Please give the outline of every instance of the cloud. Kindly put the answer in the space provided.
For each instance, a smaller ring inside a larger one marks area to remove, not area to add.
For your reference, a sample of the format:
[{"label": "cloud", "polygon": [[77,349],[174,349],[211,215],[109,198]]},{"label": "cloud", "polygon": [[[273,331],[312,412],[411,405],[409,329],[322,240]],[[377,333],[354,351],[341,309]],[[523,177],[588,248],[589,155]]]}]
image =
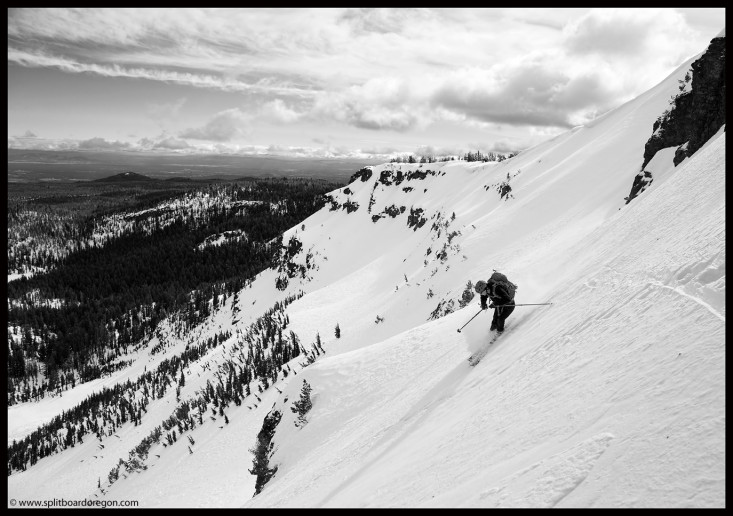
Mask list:
[{"label": "cloud", "polygon": [[37,134],[29,130],[27,130],[23,135],[22,137],[25,138],[37,138]]},{"label": "cloud", "polygon": [[281,123],[292,123],[301,118],[302,114],[297,112],[289,107],[280,99],[275,99],[275,100],[265,103],[260,110],[259,115],[260,117],[269,119],[269,120]]},{"label": "cloud", "polygon": [[317,116],[325,116],[363,129],[380,130],[391,130],[401,132],[428,124],[431,118],[425,111],[426,105],[421,100],[418,93],[408,81],[396,78],[382,77],[371,79],[363,84],[351,87],[343,91],[323,93],[318,95],[312,111]]},{"label": "cloud", "polygon": [[529,145],[527,142],[521,143],[517,140],[509,139],[502,139],[493,142],[489,147],[490,152],[491,151],[503,153],[511,153],[516,152],[521,149],[527,148]]},{"label": "cloud", "polygon": [[109,141],[99,137],[95,137],[90,139],[79,141],[76,147],[80,150],[121,150],[130,148],[130,144],[126,142],[116,141]]},{"label": "cloud", "polygon": [[584,110],[595,110],[597,105],[606,103],[613,97],[599,77],[590,75],[571,76],[551,62],[537,59],[503,68],[497,67],[490,70],[462,70],[449,75],[431,97],[432,104],[466,115],[471,118],[487,122],[504,123],[512,125],[572,127],[573,115]]},{"label": "cloud", "polygon": [[152,139],[147,137],[142,137],[144,138],[139,139],[136,144],[136,148],[140,150],[151,150],[154,146],[156,142],[156,141]]},{"label": "cloud", "polygon": [[396,111],[388,107],[380,106],[376,106],[365,108],[362,106],[348,105],[346,113],[346,118],[348,122],[359,128],[377,130],[391,130],[403,132],[409,130],[417,124],[418,119],[414,114],[403,108]]},{"label": "cloud", "polygon": [[301,96],[312,96],[315,92],[310,89],[305,89],[263,80],[253,84],[244,82],[227,76],[202,73],[182,72],[157,68],[135,67],[127,67],[116,64],[108,64],[85,63],[71,58],[49,55],[41,51],[29,51],[8,47],[8,61],[25,67],[45,67],[56,68],[69,73],[90,73],[106,77],[120,77],[151,80],[179,84],[199,88],[213,89],[234,92],[260,92]]},{"label": "cloud", "polygon": [[[200,119],[186,119],[195,112],[194,99],[203,99],[210,91],[188,91],[183,99],[180,87],[162,103],[143,105],[146,114],[171,132],[140,144],[142,149],[166,149],[165,144],[190,153],[212,148],[212,152],[239,151],[237,145],[216,146],[248,135],[258,126],[263,139],[273,124],[323,123],[305,136],[304,143],[324,129],[335,132],[334,125],[346,126],[340,142],[357,129],[406,133],[431,127],[423,136],[439,134],[442,126],[456,128],[466,136],[449,135],[444,141],[485,138],[469,136],[469,131],[498,132],[494,124],[554,130],[575,126],[649,89],[685,59],[699,51],[700,35],[690,28],[692,15],[703,16],[709,26],[725,12],[721,9],[702,9],[681,13],[673,9],[425,9],[77,9],[23,8],[8,11],[8,71],[18,66],[44,67],[69,73],[148,80],[200,89],[242,93],[238,107]],[[13,127],[32,126],[45,134],[50,129],[20,119]],[[400,135],[389,135],[389,142],[411,150],[417,140],[398,145]],[[133,131],[143,136],[149,123]],[[329,152],[341,152],[325,145]]]},{"label": "cloud", "polygon": [[657,51],[661,52],[657,57],[678,53],[683,49],[689,49],[688,41],[695,35],[680,12],[669,9],[594,9],[576,20],[572,20],[564,27],[565,45],[570,53],[579,54],[599,54],[613,56],[647,56],[648,51]]},{"label": "cloud", "polygon": [[185,140],[179,139],[172,137],[168,137],[164,139],[156,142],[152,146],[153,149],[176,150],[182,150],[192,148]]},{"label": "cloud", "polygon": [[624,90],[613,69],[608,64],[587,70],[582,67],[571,67],[561,52],[539,52],[522,59],[508,63],[498,63],[488,67],[470,67],[434,75],[414,75],[408,78],[390,77],[378,77],[340,91],[322,93],[317,96],[311,114],[315,117],[325,117],[363,129],[404,132],[415,129],[423,129],[436,122],[447,121],[458,124],[495,123],[516,126],[533,126],[569,128],[587,121],[597,113],[617,103]]},{"label": "cloud", "polygon": [[355,8],[353,9],[348,9],[339,16],[337,21],[345,23],[351,27],[354,32],[359,33],[367,33],[372,32],[380,34],[397,33],[403,32],[411,23],[415,23],[422,19],[428,19],[432,18],[430,12],[424,9],[408,8],[397,9],[385,8]]},{"label": "cloud", "polygon": [[237,108],[233,108],[218,113],[202,127],[185,129],[179,133],[179,137],[222,142],[229,141],[233,138],[240,135],[245,134],[250,117]]},{"label": "cloud", "polygon": [[581,54],[598,53],[627,55],[639,51],[648,36],[649,28],[637,23],[636,15],[626,16],[626,20],[615,19],[606,11],[595,11],[568,25],[565,30],[566,34],[566,46],[570,52]]},{"label": "cloud", "polygon": [[70,140],[60,140],[40,138],[16,137],[10,136],[8,138],[8,148],[13,149],[51,150],[73,150],[77,149],[77,142]]},{"label": "cloud", "polygon": [[141,151],[170,150],[179,151],[192,151],[196,149],[184,140],[176,138],[165,133],[153,138],[146,137],[139,139],[133,147],[134,150]]}]

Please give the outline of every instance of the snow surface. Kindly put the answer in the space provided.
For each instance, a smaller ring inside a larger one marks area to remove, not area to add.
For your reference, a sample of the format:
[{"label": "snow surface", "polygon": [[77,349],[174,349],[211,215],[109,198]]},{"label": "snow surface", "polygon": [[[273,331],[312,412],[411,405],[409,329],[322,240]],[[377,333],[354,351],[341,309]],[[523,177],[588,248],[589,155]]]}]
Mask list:
[{"label": "snow surface", "polygon": [[[260,395],[261,401],[227,409],[230,424],[208,423],[186,433],[195,439],[191,454],[185,445],[151,447],[147,470],[107,484],[107,472],[176,407],[174,393],[151,403],[141,426],[125,426],[101,448],[94,439],[38,462],[36,466],[8,478],[9,498],[137,500],[144,507],[725,507],[725,135],[722,130],[694,155],[672,170],[667,150],[652,162],[662,176],[628,206],[623,203],[643,159],[644,143],[691,60],[650,91],[590,123],[549,140],[502,163],[385,164],[374,168],[370,179],[333,192],[334,200],[358,202],[357,212],[321,210],[285,234],[298,237],[316,265],[304,280],[293,279],[284,293],[274,289],[276,272],[266,271],[240,293],[236,318],[230,302],[186,340],[199,339],[221,329],[240,331],[279,300],[302,289],[306,295],[286,308],[293,329],[305,344],[320,335],[327,354],[305,369],[301,368]],[[465,359],[488,342],[490,313],[481,314],[460,333],[456,331],[478,311],[476,298],[462,310],[457,306],[467,282],[487,278],[495,268],[519,285],[517,303],[554,302],[552,306],[518,307],[507,322],[506,330],[474,368]],[[250,452],[264,417],[273,406],[283,411],[270,461],[279,471],[255,498]],[[99,388],[104,380],[76,387],[62,405],[26,404],[9,409],[8,434],[19,438],[72,398]],[[228,341],[189,369],[181,397],[192,396],[211,376],[212,367],[227,354]],[[296,429],[290,408],[305,378],[313,389],[313,406],[306,426]],[[437,175],[388,186],[377,183],[383,170],[433,170]],[[138,376],[151,359],[148,344],[132,367],[115,373],[120,378]],[[406,224],[411,208],[422,208],[426,224],[415,231]],[[440,301],[452,301],[456,311],[436,320],[428,320]],[[495,189],[509,174],[513,199],[502,200]],[[400,216],[371,219],[390,205],[407,208]],[[166,350],[167,354],[184,349],[183,339]],[[338,323],[342,338],[333,336]]]}]

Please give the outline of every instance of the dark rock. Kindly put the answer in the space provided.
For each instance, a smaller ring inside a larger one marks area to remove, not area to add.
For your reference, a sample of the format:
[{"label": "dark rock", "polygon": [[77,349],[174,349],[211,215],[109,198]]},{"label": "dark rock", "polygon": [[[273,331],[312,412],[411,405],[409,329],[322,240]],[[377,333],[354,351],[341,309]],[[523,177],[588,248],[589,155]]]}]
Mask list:
[{"label": "dark rock", "polygon": [[364,167],[358,171],[349,179],[348,183],[353,183],[356,179],[360,179],[363,182],[365,182],[372,177],[372,170],[368,167]]},{"label": "dark rock", "polygon": [[691,65],[692,71],[691,91],[680,95],[676,99],[673,107],[666,117],[660,118],[653,126],[655,133],[646,144],[642,169],[649,163],[658,150],[673,146],[680,146],[688,142],[687,146],[677,150],[673,164],[678,165],[683,159],[692,155],[714,135],[726,121],[725,109],[726,105],[725,92],[726,88],[725,67],[725,37],[713,39],[705,53]]},{"label": "dark rock", "polygon": [[651,172],[647,171],[640,171],[635,177],[630,194],[625,199],[627,205],[634,198],[639,194],[645,190],[647,186],[651,184],[653,180]]},{"label": "dark rock", "polygon": [[691,91],[681,93],[674,99],[672,107],[658,118],[653,125],[654,132],[645,145],[644,157],[641,169],[634,179],[629,197],[625,197],[627,204],[647,187],[652,181],[652,172],[644,169],[660,149],[678,146],[673,159],[675,166],[701,148],[726,122],[725,40],[724,36],[713,39],[704,54],[691,65],[692,71]]}]

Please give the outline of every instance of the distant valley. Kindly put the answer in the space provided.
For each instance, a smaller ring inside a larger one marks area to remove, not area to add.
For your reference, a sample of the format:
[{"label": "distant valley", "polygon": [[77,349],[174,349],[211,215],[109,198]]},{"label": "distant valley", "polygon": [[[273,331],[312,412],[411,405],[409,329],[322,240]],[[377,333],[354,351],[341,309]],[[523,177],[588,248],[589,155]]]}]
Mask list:
[{"label": "distant valley", "polygon": [[94,180],[129,171],[157,179],[206,178],[236,179],[244,176],[261,178],[276,177],[305,177],[341,181],[345,181],[357,170],[364,166],[377,164],[372,160],[344,159],[297,159],[269,156],[201,155],[186,155],[122,152],[48,151],[24,149],[8,149],[8,182]]}]

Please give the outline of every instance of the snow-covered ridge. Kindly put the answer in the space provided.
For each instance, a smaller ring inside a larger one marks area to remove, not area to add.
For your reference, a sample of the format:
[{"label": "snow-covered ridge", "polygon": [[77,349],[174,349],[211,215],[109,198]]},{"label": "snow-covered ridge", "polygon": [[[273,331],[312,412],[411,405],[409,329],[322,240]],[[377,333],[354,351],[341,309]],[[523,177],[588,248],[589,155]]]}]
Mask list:
[{"label": "snow-covered ridge", "polygon": [[[154,207],[133,212],[126,212],[116,213],[105,217],[96,223],[88,245],[102,245],[112,238],[138,231],[149,234],[164,228],[178,221],[200,224],[205,224],[214,210],[230,213],[243,212],[248,206],[259,205],[262,201],[234,200],[225,187],[215,192],[197,191],[160,203]],[[273,204],[270,209],[277,210],[278,206]]]},{"label": "snow-covered ridge", "polygon": [[211,246],[217,247],[227,243],[247,240],[246,233],[242,230],[236,230],[232,231],[225,231],[225,232],[209,236],[195,248],[199,251]]},{"label": "snow-covered ridge", "polygon": [[[62,239],[45,236],[33,236],[21,233],[9,235],[10,246],[8,251],[10,260],[17,255],[27,255],[31,263],[43,263],[64,258],[72,253],[85,249],[103,246],[112,239],[135,232],[148,235],[165,228],[176,222],[181,222],[199,226],[207,224],[215,214],[244,214],[249,207],[262,205],[263,201],[243,200],[239,198],[249,192],[251,187],[232,187],[222,186],[208,191],[196,190],[159,203],[152,207],[141,210],[118,212],[102,217],[95,221],[91,236],[82,236],[79,229],[72,224],[74,231],[68,238]],[[40,267],[32,267],[27,270],[8,270],[8,282],[46,271]],[[269,206],[271,213],[280,213],[287,208],[280,202],[270,202]],[[37,217],[41,220],[48,215],[33,212],[27,212],[21,216],[28,218]]]}]

